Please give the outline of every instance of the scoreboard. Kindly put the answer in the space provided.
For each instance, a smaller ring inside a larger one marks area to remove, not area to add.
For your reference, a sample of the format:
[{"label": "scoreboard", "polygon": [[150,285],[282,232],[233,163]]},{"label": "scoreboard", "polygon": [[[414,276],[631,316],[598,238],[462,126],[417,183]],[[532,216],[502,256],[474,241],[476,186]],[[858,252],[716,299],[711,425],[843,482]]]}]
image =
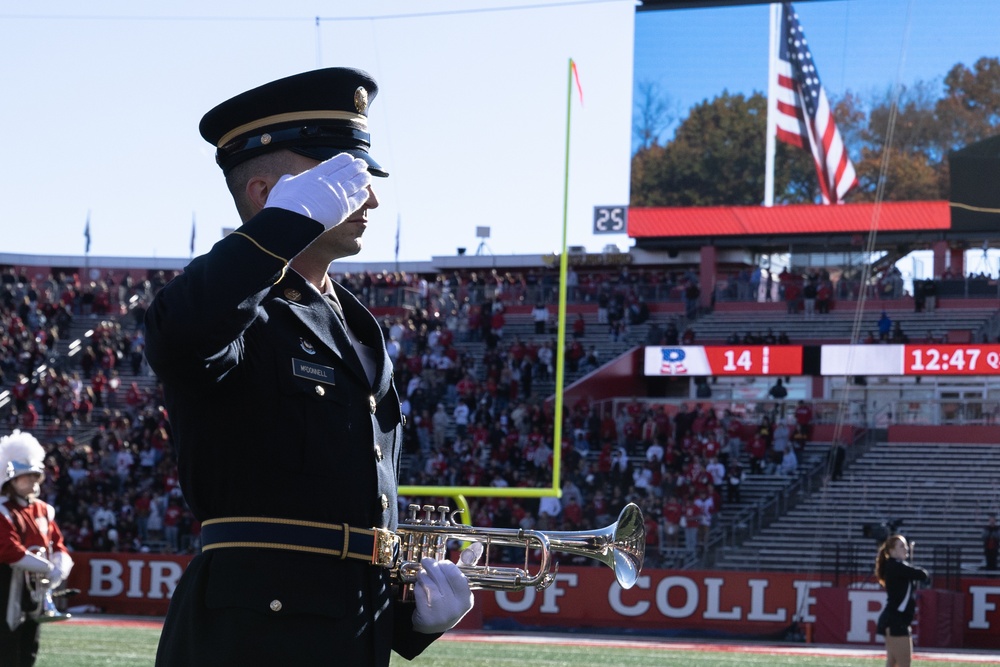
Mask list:
[{"label": "scoreboard", "polygon": [[889,376],[968,375],[1000,375],[1000,345],[984,344],[926,344],[888,345],[875,344],[871,345],[824,345],[821,349],[821,375],[885,375]]},{"label": "scoreboard", "polygon": [[645,348],[644,371],[645,376],[725,376],[734,375],[755,376],[778,375],[801,375],[803,370],[803,351],[801,346],[785,345],[780,346],[758,345],[732,346],[653,346]]},{"label": "scoreboard", "polygon": [[647,346],[644,350],[644,373],[645,377],[716,376],[781,376],[804,375],[839,376],[845,375],[888,376],[979,376],[1000,375],[1000,344],[866,344],[862,345],[825,345],[819,346],[765,345],[663,346]]}]

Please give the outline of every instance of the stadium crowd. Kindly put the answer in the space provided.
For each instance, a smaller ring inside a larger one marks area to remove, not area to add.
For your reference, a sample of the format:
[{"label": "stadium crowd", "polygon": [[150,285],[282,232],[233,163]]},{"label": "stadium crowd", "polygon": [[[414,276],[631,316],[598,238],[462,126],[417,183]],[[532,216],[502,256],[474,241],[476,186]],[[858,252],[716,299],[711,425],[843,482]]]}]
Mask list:
[{"label": "stadium crowd", "polygon": [[[139,282],[126,275],[87,282],[72,274],[34,280],[7,270],[0,281],[0,387],[10,387],[11,404],[0,409],[4,428],[32,431],[48,448],[51,473],[42,488],[46,500],[57,507],[69,546],[77,550],[193,552],[198,549],[199,526],[181,500],[170,443],[170,429],[157,384],[143,361],[143,306],[171,276],[160,271]],[[538,488],[552,485],[552,411],[535,385],[553,380],[556,339],[548,306],[557,288],[554,271],[494,272],[455,271],[432,279],[391,272],[334,276],[372,306],[395,314],[384,316],[384,331],[406,417],[407,464],[402,484]],[[592,529],[610,524],[628,501],[641,505],[648,524],[650,562],[656,564],[659,554],[696,555],[724,503],[740,503],[740,486],[748,474],[796,474],[802,449],[810,436],[811,409],[802,402],[787,419],[770,413],[751,418],[716,411],[710,402],[679,406],[633,402],[613,412],[611,406],[580,403],[566,409],[562,433],[562,497],[537,500],[500,497],[471,500],[472,525],[550,530]],[[571,294],[596,306],[598,326],[607,326],[610,340],[650,318],[646,297],[696,299],[694,272],[633,270],[626,266],[573,272]],[[568,326],[567,368],[581,373],[601,365],[597,347],[583,348],[587,324],[581,315]],[[510,305],[532,305],[534,336],[505,333],[505,312]],[[647,343],[693,343],[693,333],[669,322],[664,329],[651,322]],[[79,348],[55,354],[74,321],[84,321],[92,331]],[[450,499],[421,499],[447,505]]]}]

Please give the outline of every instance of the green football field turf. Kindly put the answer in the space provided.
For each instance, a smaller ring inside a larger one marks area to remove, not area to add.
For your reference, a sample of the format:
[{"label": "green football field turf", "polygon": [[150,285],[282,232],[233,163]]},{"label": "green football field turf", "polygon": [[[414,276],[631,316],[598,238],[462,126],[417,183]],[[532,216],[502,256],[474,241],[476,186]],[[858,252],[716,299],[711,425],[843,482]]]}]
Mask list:
[{"label": "green football field turf", "polygon": [[[486,638],[482,636],[455,634],[435,643],[413,662],[393,655],[391,667],[577,667],[688,667],[692,666],[745,667],[880,667],[885,661],[877,650],[846,651],[837,655],[809,655],[810,652],[823,652],[823,648],[800,644],[776,647],[754,644],[745,645],[721,644],[715,647],[704,645],[671,648],[671,642],[648,642],[610,639],[608,645],[573,635],[540,638],[522,635]],[[134,667],[152,665],[160,631],[158,627],[128,624],[116,626],[87,622],[70,621],[44,625],[42,632],[42,644],[36,667]],[[927,664],[936,667],[980,667],[985,664],[997,664],[1000,660],[969,656],[969,660],[946,660],[939,657],[918,655],[914,665]],[[332,655],[330,665],[338,664]]]}]

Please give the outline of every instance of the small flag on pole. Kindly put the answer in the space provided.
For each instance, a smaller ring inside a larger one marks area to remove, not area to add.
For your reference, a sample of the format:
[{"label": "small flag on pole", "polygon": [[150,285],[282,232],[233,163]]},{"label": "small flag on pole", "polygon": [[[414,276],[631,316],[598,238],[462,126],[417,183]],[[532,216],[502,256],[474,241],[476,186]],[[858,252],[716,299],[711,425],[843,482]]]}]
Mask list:
[{"label": "small flag on pole", "polygon": [[857,183],[856,173],[836,125],[828,99],[820,82],[818,72],[798,17],[789,2],[781,4],[777,59],[774,70],[777,77],[776,131],[778,140],[812,152],[824,204],[842,203],[844,195]]},{"label": "small flag on pole", "polygon": [[583,104],[583,94],[582,89],[579,78],[578,70],[575,61],[570,59],[571,68],[581,104]]},{"label": "small flag on pole", "polygon": [[395,239],[395,261],[398,263],[399,252],[400,248],[400,236],[401,218],[400,214],[397,214],[397,225]]},{"label": "small flag on pole", "polygon": [[192,213],[192,221],[190,241],[190,254],[193,256],[195,249],[196,227],[196,222],[195,215],[196,214]]},{"label": "small flag on pole", "polygon": [[86,221],[85,226],[84,234],[85,240],[85,254],[89,254],[90,250],[91,243],[90,222],[90,213],[88,212]]}]

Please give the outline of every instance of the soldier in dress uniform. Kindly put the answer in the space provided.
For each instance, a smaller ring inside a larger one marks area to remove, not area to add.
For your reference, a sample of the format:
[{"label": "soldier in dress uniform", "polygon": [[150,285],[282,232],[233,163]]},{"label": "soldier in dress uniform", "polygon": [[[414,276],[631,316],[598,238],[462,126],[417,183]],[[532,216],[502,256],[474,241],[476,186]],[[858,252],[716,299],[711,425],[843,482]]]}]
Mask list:
[{"label": "soldier in dress uniform", "polygon": [[35,663],[40,643],[40,621],[49,609],[44,609],[43,597],[68,577],[73,564],[56,521],[54,508],[38,498],[40,484],[44,476],[45,450],[30,433],[16,431],[0,440],[0,601],[3,605],[0,621],[0,664],[12,667],[29,667]]},{"label": "soldier in dress uniform", "polygon": [[388,666],[391,649],[410,660],[472,608],[472,596],[465,576],[450,561],[424,561],[413,602],[402,602],[394,592],[386,564],[391,555],[386,537],[397,527],[397,481],[403,434],[400,403],[380,326],[360,302],[327,275],[331,261],[359,253],[370,210],[379,206],[370,177],[388,175],[369,153],[368,109],[378,90],[371,76],[354,69],[330,68],[289,76],[235,96],[205,114],[200,134],[216,148],[216,155],[243,223],[159,292],[146,314],[147,359],[163,383],[184,497],[202,526],[203,551],[191,562],[174,592],[158,649],[157,666],[290,664]]}]

